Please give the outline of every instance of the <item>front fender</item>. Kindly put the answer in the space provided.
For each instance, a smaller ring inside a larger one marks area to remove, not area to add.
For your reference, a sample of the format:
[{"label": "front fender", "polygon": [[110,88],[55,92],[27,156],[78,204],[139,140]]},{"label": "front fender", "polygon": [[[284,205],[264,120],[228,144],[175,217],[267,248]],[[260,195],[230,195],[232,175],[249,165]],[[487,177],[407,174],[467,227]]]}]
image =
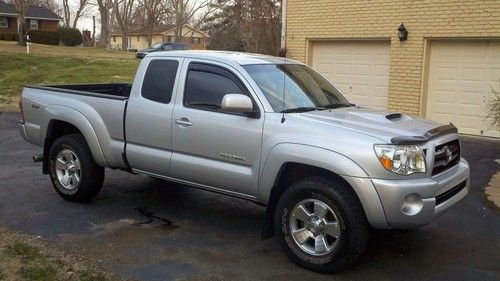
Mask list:
[{"label": "front fender", "polygon": [[273,147],[268,154],[261,170],[258,192],[258,197],[262,203],[268,202],[271,190],[275,183],[275,181],[282,166],[288,162],[292,162],[309,165],[328,170],[341,176],[346,176],[362,178],[368,177],[367,173],[357,164],[345,155],[323,148],[313,146],[294,143],[282,143]]},{"label": "front fender", "polygon": [[42,139],[45,139],[47,133],[49,128],[50,122],[54,120],[58,120],[67,122],[75,126],[83,135],[91,151],[92,155],[94,159],[97,164],[103,167],[109,167],[108,163],[107,163],[105,158],[96,133],[94,129],[89,121],[83,114],[78,111],[68,107],[59,105],[50,105],[45,108],[47,119],[46,117],[45,122],[40,125],[40,130]]},{"label": "front fender", "polygon": [[266,204],[269,202],[272,189],[279,174],[281,168],[285,163],[290,162],[304,164],[324,169],[334,173],[345,179],[353,189],[358,197],[362,205],[368,220],[372,226],[379,228],[386,228],[386,223],[385,214],[378,195],[366,171],[351,159],[344,155],[334,151],[318,147],[293,143],[282,143],[273,147],[267,156],[261,171],[258,192],[258,197],[260,202]]}]

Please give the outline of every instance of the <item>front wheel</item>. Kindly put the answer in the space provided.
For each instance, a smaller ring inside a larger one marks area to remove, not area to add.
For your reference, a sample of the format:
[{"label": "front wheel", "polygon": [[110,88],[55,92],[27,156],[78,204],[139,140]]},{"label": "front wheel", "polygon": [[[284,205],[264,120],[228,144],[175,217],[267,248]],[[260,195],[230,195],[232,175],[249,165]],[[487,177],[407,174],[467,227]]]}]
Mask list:
[{"label": "front wheel", "polygon": [[85,202],[96,196],[100,192],[104,178],[104,169],[96,164],[92,156],[91,152],[85,139],[81,134],[71,134],[69,135],[64,135],[55,140],[51,147],[49,154],[50,176],[53,185],[58,194],[66,200],[78,202]]},{"label": "front wheel", "polygon": [[340,270],[357,260],[365,248],[368,237],[368,226],[363,209],[354,192],[345,183],[327,178],[317,177],[303,179],[293,184],[285,191],[278,202],[275,217],[275,229],[288,256],[299,265],[310,270],[323,273],[330,273]]}]

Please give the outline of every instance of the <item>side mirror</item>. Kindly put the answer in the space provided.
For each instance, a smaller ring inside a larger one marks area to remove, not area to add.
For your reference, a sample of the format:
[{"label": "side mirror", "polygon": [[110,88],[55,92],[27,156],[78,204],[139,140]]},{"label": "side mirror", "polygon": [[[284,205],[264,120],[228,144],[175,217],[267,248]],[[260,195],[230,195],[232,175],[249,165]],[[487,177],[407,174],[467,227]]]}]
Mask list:
[{"label": "side mirror", "polygon": [[235,113],[241,113],[245,114],[250,117],[256,117],[258,118],[253,110],[253,105],[252,101],[248,96],[241,94],[227,94],[222,98],[221,109],[224,111]]}]

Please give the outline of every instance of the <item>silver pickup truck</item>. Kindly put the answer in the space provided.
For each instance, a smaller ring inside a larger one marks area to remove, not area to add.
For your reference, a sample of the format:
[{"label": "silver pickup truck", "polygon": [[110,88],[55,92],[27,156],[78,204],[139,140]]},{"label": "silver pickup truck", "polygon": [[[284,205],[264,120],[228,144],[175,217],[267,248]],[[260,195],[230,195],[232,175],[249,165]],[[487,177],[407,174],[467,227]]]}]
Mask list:
[{"label": "silver pickup truck", "polygon": [[335,87],[306,65],[293,60],[253,54],[222,52],[175,51],[149,54],[141,62],[133,84],[99,84],[44,86],[25,86],[20,105],[23,117],[18,126],[24,140],[43,148],[43,153],[34,156],[34,161],[43,161],[43,173],[48,174],[56,191],[65,199],[73,201],[87,201],[98,194],[103,183],[105,168],[124,170],[253,201],[267,207],[262,234],[264,238],[277,234],[286,252],[293,261],[308,269],[326,273],[336,271],[355,261],[365,248],[370,227],[380,229],[410,229],[425,225],[465,197],[469,188],[469,165],[461,156],[461,148],[456,128],[452,125],[443,125],[399,113],[371,110],[349,103]]}]

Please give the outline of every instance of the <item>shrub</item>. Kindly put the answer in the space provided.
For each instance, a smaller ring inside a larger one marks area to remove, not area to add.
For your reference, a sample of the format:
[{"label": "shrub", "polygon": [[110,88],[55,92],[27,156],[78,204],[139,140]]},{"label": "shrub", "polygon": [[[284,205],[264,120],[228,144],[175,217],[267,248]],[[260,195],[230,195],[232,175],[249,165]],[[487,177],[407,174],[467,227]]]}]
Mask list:
[{"label": "shrub", "polygon": [[82,36],[81,32],[77,28],[73,28],[61,27],[58,32],[59,32],[59,37],[62,43],[63,44],[67,46],[76,46],[82,44]]},{"label": "shrub", "polygon": [[29,29],[28,34],[32,43],[36,43],[50,45],[59,45],[59,37],[58,32],[54,31],[31,30],[30,31]]},{"label": "shrub", "polygon": [[9,32],[0,32],[0,40],[13,41],[18,41],[18,35],[17,33]]},{"label": "shrub", "polygon": [[500,128],[500,91],[495,89],[492,87],[491,91],[492,91],[493,96],[491,101],[490,101],[488,105],[489,109],[489,112],[487,117],[491,119],[491,123],[498,128]]}]

